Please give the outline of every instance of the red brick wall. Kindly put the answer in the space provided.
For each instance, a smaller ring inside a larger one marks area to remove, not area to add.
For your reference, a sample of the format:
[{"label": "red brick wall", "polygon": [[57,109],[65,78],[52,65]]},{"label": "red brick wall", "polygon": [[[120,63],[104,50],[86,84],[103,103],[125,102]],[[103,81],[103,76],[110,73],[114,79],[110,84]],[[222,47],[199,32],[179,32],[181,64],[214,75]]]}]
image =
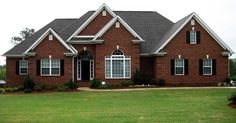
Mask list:
[{"label": "red brick wall", "polygon": [[140,57],[140,71],[143,72],[141,73],[145,75],[145,77],[150,78],[154,78],[154,62],[155,58],[151,57]]},{"label": "red brick wall", "polygon": [[6,83],[7,81],[6,85],[9,87],[22,86],[23,86],[23,81],[25,76],[19,75],[16,74],[16,61],[21,60],[23,59],[21,58],[7,58],[6,61]]},{"label": "red brick wall", "polygon": [[106,16],[102,16],[102,12],[100,12],[85,28],[78,34],[81,35],[94,35],[98,33],[96,32],[99,32],[112,18],[112,17],[107,11],[107,15]]},{"label": "red brick wall", "polygon": [[[197,22],[195,26],[194,26],[196,31],[200,31],[201,33],[201,40],[200,44],[196,44],[192,45],[186,43],[186,31],[191,31],[192,27],[190,23],[188,23],[175,37],[166,47],[165,46],[163,50],[167,52],[167,53],[168,54],[163,57],[156,57],[155,62],[155,70],[154,68],[155,77],[161,79],[165,79],[167,83],[172,84],[183,83],[190,84],[194,82],[202,83],[211,82],[218,82],[222,81],[226,78],[228,77],[228,57],[225,57],[220,53],[224,50],[220,46]],[[185,76],[177,76],[171,75],[170,60],[173,59],[178,58],[178,55],[181,55],[183,59],[188,59],[189,65],[189,74]],[[210,59],[216,59],[216,75],[209,76],[205,76],[199,75],[199,59],[205,59],[208,54]]]},{"label": "red brick wall", "polygon": [[123,51],[125,55],[130,56],[131,56],[131,75],[132,77],[133,73],[137,67],[139,70],[139,65],[140,61],[139,57],[140,51],[140,45],[138,44],[134,44],[132,43],[132,39],[134,39],[134,37],[130,32],[126,30],[126,28],[121,25],[120,28],[115,28],[115,25],[113,25],[102,37],[104,40],[104,42],[105,43],[96,45],[96,65],[95,72],[96,78],[109,82],[114,81],[120,81],[122,80],[114,79],[107,79],[105,80],[105,56],[110,56],[113,51],[117,49],[117,45],[119,45],[119,49]]}]

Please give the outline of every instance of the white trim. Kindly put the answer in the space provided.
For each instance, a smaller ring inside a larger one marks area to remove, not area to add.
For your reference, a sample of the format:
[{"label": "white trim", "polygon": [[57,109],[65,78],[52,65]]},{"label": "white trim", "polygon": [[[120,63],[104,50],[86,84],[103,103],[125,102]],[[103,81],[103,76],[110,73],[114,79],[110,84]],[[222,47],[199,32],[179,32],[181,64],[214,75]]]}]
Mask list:
[{"label": "white trim", "polygon": [[74,63],[74,58],[76,57],[72,57],[72,81],[75,81],[74,76],[74,66],[75,68]]},{"label": "white trim", "polygon": [[44,38],[48,36],[48,34],[52,33],[52,35],[58,39],[60,43],[61,42],[65,48],[69,50],[73,53],[77,53],[73,50],[72,49],[72,48],[68,46],[65,42],[66,41],[62,41],[64,40],[52,29],[50,28],[46,31],[45,32],[45,33],[38,38],[27,50],[22,54],[24,54],[28,53],[31,49],[32,50],[43,41]]},{"label": "white trim", "polygon": [[217,42],[223,49],[228,49],[232,55],[233,54],[235,53],[224,43],[222,39],[219,38],[219,36],[217,36],[217,34],[212,30],[210,28],[195,12],[193,12],[189,17],[179,28],[172,36],[168,38],[162,46],[158,49],[157,50],[155,53],[157,53],[162,49],[177,35],[180,30],[182,30],[183,27],[193,18],[209,33]]},{"label": "white trim", "polygon": [[77,35],[91,22],[101,11],[105,9],[106,11],[110,13],[112,17],[115,17],[117,15],[104,3],[103,2],[102,6],[101,6],[96,10],[97,11],[93,13],[92,16],[90,16],[77,30],[66,40],[68,41],[72,38]]},{"label": "white trim", "polygon": [[[94,77],[94,60],[90,60],[90,79],[91,81]],[[93,67],[91,69],[91,65],[93,65]],[[93,71],[93,73],[91,75],[91,71]],[[92,62],[92,63],[91,64],[91,62]]]},{"label": "white trim", "polygon": [[[77,58],[77,80],[81,80],[81,76],[82,74],[81,74],[81,60],[80,60]],[[80,68],[80,73],[78,74],[78,68]],[[80,64],[79,63],[80,63]],[[78,64],[79,64],[79,65]],[[78,76],[79,75],[79,76]]]},{"label": "white trim", "polygon": [[73,37],[77,38],[94,38],[96,36],[92,35],[80,35],[76,36]]},{"label": "white trim", "polygon": [[68,41],[68,43],[73,44],[101,44],[105,41],[103,40],[81,40],[73,41],[75,40],[71,41]]},{"label": "white trim", "polygon": [[138,38],[139,40],[144,41],[130,26],[119,16],[117,16],[111,20],[98,32],[95,36],[93,40],[96,40],[97,38],[102,36],[114,23],[118,21],[130,32],[133,36]]},{"label": "white trim", "polygon": [[25,55],[16,55],[12,54],[14,55],[1,55],[6,57],[9,58],[15,58],[13,57],[20,58],[25,57]]}]

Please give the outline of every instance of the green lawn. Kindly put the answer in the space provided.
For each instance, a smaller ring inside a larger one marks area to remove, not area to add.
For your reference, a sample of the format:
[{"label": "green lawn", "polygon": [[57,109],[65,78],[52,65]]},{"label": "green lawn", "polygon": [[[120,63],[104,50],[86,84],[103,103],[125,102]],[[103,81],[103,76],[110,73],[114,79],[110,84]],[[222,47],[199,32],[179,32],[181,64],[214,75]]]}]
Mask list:
[{"label": "green lawn", "polygon": [[135,123],[139,122],[148,123],[166,122],[191,123],[197,122],[222,123],[236,123],[236,109],[233,109],[227,106],[228,102],[226,97],[236,89],[194,89],[192,90],[156,90],[136,91],[114,92],[74,92],[62,93],[40,94],[10,94],[4,95],[0,94],[0,123],[19,122],[36,122],[69,123],[73,122],[78,123],[91,123],[95,122],[104,123],[122,122],[129,123]]}]

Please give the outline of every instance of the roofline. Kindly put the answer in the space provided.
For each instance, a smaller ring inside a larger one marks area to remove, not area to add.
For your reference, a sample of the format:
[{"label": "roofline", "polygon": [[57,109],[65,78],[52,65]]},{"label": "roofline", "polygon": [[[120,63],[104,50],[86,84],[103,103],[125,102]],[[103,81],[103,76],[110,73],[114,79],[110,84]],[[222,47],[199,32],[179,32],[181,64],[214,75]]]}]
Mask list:
[{"label": "roofline", "polygon": [[117,20],[131,33],[131,34],[139,39],[139,40],[144,41],[130,26],[119,16],[117,16],[111,20],[97,33],[93,39],[94,40],[98,39],[97,38],[102,36]]},{"label": "roofline", "polygon": [[166,42],[159,48],[156,50],[155,54],[157,53],[167,45],[179,32],[192,18],[196,19],[197,22],[212,36],[223,49],[227,49],[229,50],[231,54],[235,54],[234,53],[223,41],[208,25],[194,12],[193,12],[190,17],[186,20],[172,36],[168,38]]},{"label": "roofline", "polygon": [[111,17],[115,17],[117,15],[104,3],[96,10],[97,11],[93,13],[80,27],[66,40],[68,41],[73,37],[80,33],[95,17],[104,9],[105,9],[113,16]]},{"label": "roofline", "polygon": [[51,28],[48,29],[48,30],[44,32],[44,34],[39,37],[23,54],[25,54],[29,52],[29,51],[34,49],[49,33],[52,33],[54,37],[55,36],[59,41],[60,43],[61,41],[62,45],[73,53],[77,53],[68,45],[67,45],[65,41],[63,41],[63,39]]}]

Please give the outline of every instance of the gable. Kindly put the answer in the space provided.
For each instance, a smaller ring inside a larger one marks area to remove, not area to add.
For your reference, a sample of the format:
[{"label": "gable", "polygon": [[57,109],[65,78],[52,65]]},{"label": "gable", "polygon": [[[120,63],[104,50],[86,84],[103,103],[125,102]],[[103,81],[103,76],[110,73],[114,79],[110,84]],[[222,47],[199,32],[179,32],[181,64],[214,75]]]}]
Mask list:
[{"label": "gable", "polygon": [[210,29],[206,23],[201,20],[201,18],[195,13],[193,13],[188,16],[182,19],[173,25],[171,29],[165,34],[161,40],[162,43],[163,41],[163,44],[159,46],[155,52],[155,54],[156,54],[166,46],[179,32],[180,31],[192,20],[190,19],[194,19],[197,23],[199,23],[204,30],[216,41],[224,50],[228,50],[230,53],[231,54],[235,53],[215,34],[217,33],[212,32],[214,31]]},{"label": "gable", "polygon": [[103,16],[102,13],[104,11],[106,11],[106,9],[103,9],[88,25],[76,36],[83,35],[94,35],[98,33],[96,32],[99,32],[109,21],[113,18],[111,14],[108,12],[106,12],[106,16]]},{"label": "gable", "polygon": [[30,51],[32,51],[46,38],[48,38],[49,34],[52,34],[53,38],[56,38],[57,40],[58,41],[69,51],[71,52],[69,53],[76,54],[76,52],[77,51],[73,50],[73,48],[64,42],[57,33],[50,28],[42,35],[40,35],[42,36],[38,38],[37,41],[36,41],[23,53],[26,54],[30,53]]}]

